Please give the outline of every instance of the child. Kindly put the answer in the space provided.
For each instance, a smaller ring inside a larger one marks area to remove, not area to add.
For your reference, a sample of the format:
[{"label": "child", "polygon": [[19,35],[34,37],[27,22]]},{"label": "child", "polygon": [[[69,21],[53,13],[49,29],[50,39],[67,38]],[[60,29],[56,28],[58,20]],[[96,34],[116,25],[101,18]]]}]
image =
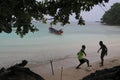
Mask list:
[{"label": "child", "polygon": [[78,59],[80,63],[76,68],[76,69],[80,69],[79,68],[82,64],[86,62],[88,67],[91,67],[91,65],[89,65],[89,60],[84,58],[83,57],[83,53],[86,57],[85,48],[86,48],[85,45],[82,45],[82,48],[77,54]]},{"label": "child", "polygon": [[103,66],[104,58],[105,54],[107,57],[107,48],[105,44],[103,44],[103,41],[100,41],[99,43],[100,47],[98,51],[97,50],[98,54],[101,49],[101,57],[100,55],[101,61],[101,66]]}]

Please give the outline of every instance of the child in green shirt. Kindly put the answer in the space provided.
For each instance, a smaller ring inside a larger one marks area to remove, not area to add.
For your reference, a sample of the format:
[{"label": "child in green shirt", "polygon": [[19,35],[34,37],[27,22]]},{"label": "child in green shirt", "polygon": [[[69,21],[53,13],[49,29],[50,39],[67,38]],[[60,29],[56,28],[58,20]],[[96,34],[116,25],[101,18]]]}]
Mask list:
[{"label": "child in green shirt", "polygon": [[76,68],[76,69],[80,69],[79,68],[83,63],[87,62],[87,66],[90,67],[89,62],[89,60],[84,58],[83,57],[83,53],[86,57],[85,48],[86,48],[85,45],[82,45],[82,48],[77,54],[78,59],[80,63]]}]

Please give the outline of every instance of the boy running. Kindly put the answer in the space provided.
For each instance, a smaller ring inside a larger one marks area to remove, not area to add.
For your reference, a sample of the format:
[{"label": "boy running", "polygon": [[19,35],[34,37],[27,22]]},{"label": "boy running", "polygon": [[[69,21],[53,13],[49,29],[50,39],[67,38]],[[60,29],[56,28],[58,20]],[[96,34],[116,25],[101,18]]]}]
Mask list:
[{"label": "boy running", "polygon": [[77,54],[78,59],[80,63],[76,68],[76,69],[80,69],[79,68],[82,64],[86,62],[88,67],[90,67],[89,62],[89,60],[84,58],[83,57],[83,53],[86,57],[85,48],[86,48],[85,45],[82,45],[82,48]]}]

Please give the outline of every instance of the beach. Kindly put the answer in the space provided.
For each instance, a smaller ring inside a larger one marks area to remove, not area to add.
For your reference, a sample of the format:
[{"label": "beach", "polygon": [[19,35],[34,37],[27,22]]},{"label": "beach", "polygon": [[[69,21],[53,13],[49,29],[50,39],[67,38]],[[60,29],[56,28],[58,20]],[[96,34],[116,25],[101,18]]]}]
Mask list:
[{"label": "beach", "polygon": [[53,60],[53,65],[54,75],[52,72],[51,66],[49,62],[49,64],[45,64],[40,66],[30,68],[31,70],[40,75],[46,80],[82,80],[82,78],[86,76],[92,74],[90,73],[94,73],[97,69],[98,70],[108,69],[113,67],[118,66],[120,65],[120,56],[118,55],[117,57],[117,54],[115,58],[115,56],[111,58],[105,59],[104,66],[101,67],[99,63],[101,62],[99,61],[98,61],[91,63],[92,67],[87,67],[86,63],[81,66],[80,69],[75,69],[78,63],[77,59],[72,57],[67,58],[56,61],[54,62]]},{"label": "beach", "polygon": [[[79,63],[77,59],[77,57],[73,56],[75,57],[71,56],[67,56],[64,58],[57,60],[53,60],[53,69],[54,73],[53,75],[52,70],[50,62],[47,63],[42,65],[38,64],[40,65],[37,64],[35,67],[35,65],[33,66],[32,64],[27,66],[30,67],[31,70],[45,78],[45,80],[80,80],[84,77],[90,74],[95,72],[96,70],[100,70],[108,68],[112,68],[112,67],[120,65],[120,58],[119,51],[120,53],[119,47],[120,49],[120,43],[117,43],[115,46],[115,44],[110,46],[111,45],[107,45],[109,46],[108,51],[108,55],[106,56],[105,57],[104,66],[101,67],[99,63],[100,63],[100,53],[96,54],[98,53],[94,54],[94,55],[93,59],[88,58],[91,56],[88,53],[86,57],[87,58],[90,60],[90,65],[91,63],[92,67],[87,67],[87,64],[86,63],[82,65],[80,69],[75,69],[76,67]],[[62,74],[62,78],[61,76]]]},{"label": "beach", "polygon": [[[33,34],[31,33],[27,35],[23,38],[18,37],[15,33],[7,34],[4,33],[0,34],[0,41],[1,39],[0,46],[0,68],[4,67],[7,68],[11,66],[21,62],[24,59],[28,61],[28,65],[25,67],[29,67],[31,70],[45,78],[45,80],[60,80],[61,73],[62,71],[62,80],[79,80],[91,73],[96,71],[97,70],[112,67],[118,65],[119,65],[119,59],[120,53],[119,55],[120,49],[120,28],[117,26],[113,26],[103,25],[99,23],[88,23],[84,26],[75,25],[74,23],[63,27],[59,26],[61,25],[56,25],[55,28],[58,29],[62,28],[64,32],[62,35],[58,36],[59,35],[50,34],[48,30],[49,24],[43,25],[45,24],[35,24],[40,27],[40,31]],[[86,45],[86,52],[87,56],[85,56],[90,62],[91,66],[93,67],[89,69],[86,64],[82,64],[81,69],[76,70],[75,68],[79,63],[78,59],[77,58],[77,52],[81,49],[81,45]],[[105,62],[103,67],[99,67],[100,59],[100,53],[97,53],[97,51],[100,47],[98,42],[102,40],[104,43],[108,48],[108,54],[105,58]],[[52,75],[50,60],[52,60],[54,75]]]}]

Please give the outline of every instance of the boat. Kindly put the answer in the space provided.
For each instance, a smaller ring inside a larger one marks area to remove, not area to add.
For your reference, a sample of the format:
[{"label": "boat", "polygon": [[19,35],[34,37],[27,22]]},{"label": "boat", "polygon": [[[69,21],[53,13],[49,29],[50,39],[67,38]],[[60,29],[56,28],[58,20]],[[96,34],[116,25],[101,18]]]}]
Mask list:
[{"label": "boat", "polygon": [[49,27],[49,32],[52,33],[59,35],[61,35],[63,33],[62,29],[58,30],[51,27]]}]

